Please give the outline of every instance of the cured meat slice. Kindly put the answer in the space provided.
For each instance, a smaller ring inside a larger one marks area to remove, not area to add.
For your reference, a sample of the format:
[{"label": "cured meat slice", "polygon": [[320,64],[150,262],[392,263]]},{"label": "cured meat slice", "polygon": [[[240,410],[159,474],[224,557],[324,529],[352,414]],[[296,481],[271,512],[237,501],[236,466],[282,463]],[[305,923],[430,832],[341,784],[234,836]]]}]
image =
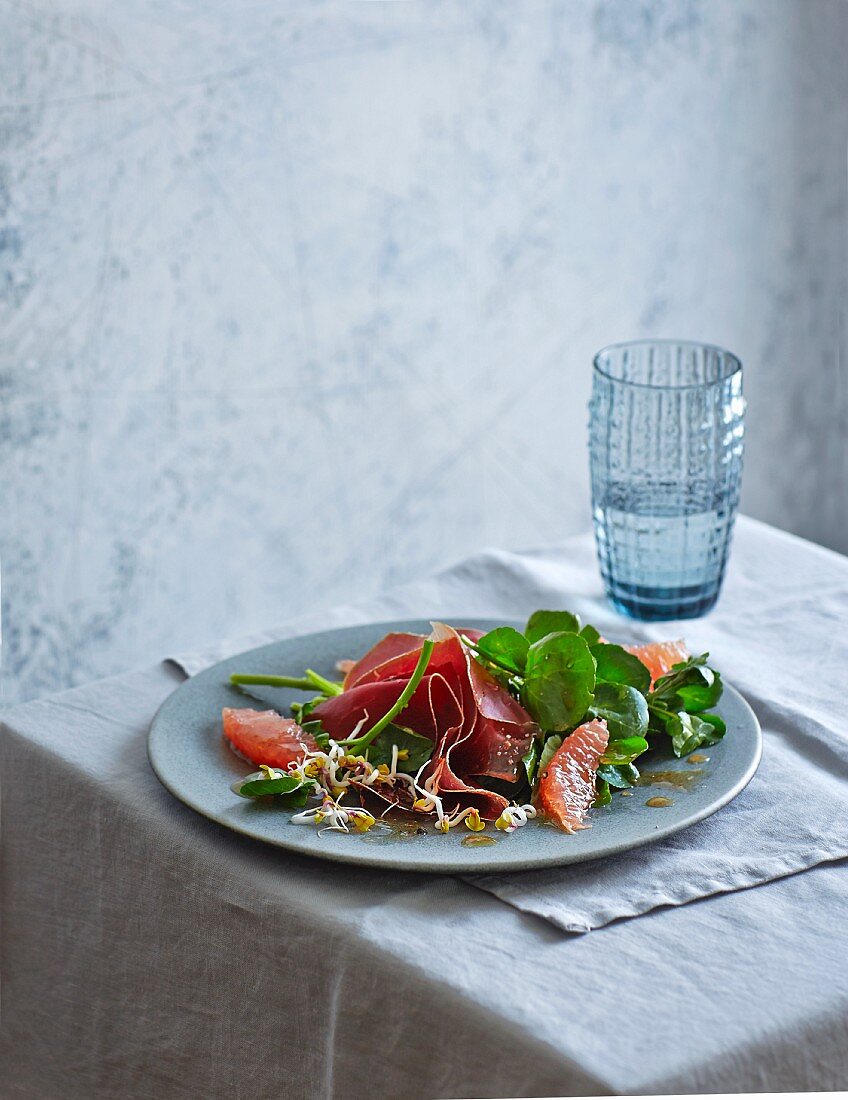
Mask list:
[{"label": "cured meat slice", "polygon": [[[485,818],[498,817],[508,800],[484,788],[487,777],[514,783],[520,774],[521,760],[537,730],[536,724],[500,683],[472,657],[455,629],[436,622],[433,633],[434,647],[423,679],[395,722],[433,740],[436,749],[423,774],[434,793],[445,799],[446,810],[475,806]],[[392,634],[383,639],[351,669],[345,680],[345,691],[319,705],[312,714],[337,741],[381,718],[397,701],[417,663],[425,637],[411,634]],[[466,631],[473,641],[480,637],[480,631]]]},{"label": "cured meat slice", "polygon": [[[345,691],[366,682],[399,678],[408,679],[414,670],[426,636],[406,633],[392,633],[387,635],[355,664],[347,674],[344,681]],[[442,671],[447,667],[461,668],[465,662],[466,654],[456,630],[443,624],[436,623],[433,635],[436,643],[428,665],[428,673]],[[461,631],[474,642],[482,636],[482,631],[470,629]]]},{"label": "cured meat slice", "polygon": [[[315,708],[310,717],[320,720],[324,729],[334,740],[341,740],[351,736],[356,728],[363,722],[363,731],[378,720],[394,706],[406,685],[407,680],[395,679],[386,681],[363,683],[325,701]],[[405,708],[396,719],[397,723],[437,742],[446,722],[454,723],[461,720],[461,705],[441,673],[424,677]]]},{"label": "cured meat slice", "polygon": [[412,672],[425,639],[424,635],[405,633],[389,633],[360,659],[352,664],[345,676],[344,687],[346,691],[364,682],[389,678],[381,674],[381,670],[388,664],[398,658],[408,657],[411,662],[407,675]]},{"label": "cured meat slice", "polygon": [[496,820],[509,805],[508,801],[505,797],[480,787],[470,785],[457,777],[452,771],[447,757],[443,756],[437,759],[428,777],[442,800],[444,810],[449,814],[457,810],[475,807],[483,820]]},{"label": "cured meat slice", "polygon": [[[435,645],[425,676],[396,722],[438,743],[437,754],[455,746],[451,771],[462,780],[467,776],[490,777],[513,783],[517,778],[521,759],[537,729],[529,715],[489,673],[478,664],[463,645],[456,630],[443,624],[434,624]],[[396,703],[417,662],[424,637],[395,634],[383,640],[353,668],[342,694],[320,704],[313,713],[334,740],[348,737],[362,720],[375,722]],[[456,730],[446,739],[447,731]]]}]

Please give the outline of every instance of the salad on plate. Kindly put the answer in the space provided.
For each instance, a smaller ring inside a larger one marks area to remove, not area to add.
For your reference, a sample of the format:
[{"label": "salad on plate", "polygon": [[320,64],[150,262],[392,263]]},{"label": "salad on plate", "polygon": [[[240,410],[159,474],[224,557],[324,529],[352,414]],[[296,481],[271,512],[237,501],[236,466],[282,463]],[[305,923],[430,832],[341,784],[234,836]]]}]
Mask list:
[{"label": "salad on plate", "polygon": [[722,693],[721,676],[706,663],[708,655],[690,656],[683,641],[617,646],[570,612],[537,610],[522,631],[505,625],[485,633],[434,622],[432,634],[389,633],[360,658],[338,661],[339,680],[331,680],[308,668],[302,676],[233,674],[230,681],[246,693],[260,685],[304,691],[287,716],[272,710],[224,708],[223,733],[232,750],[259,768],[232,786],[244,798],[269,800],[292,813],[291,823],[364,834],[396,814],[445,834],[459,826],[476,833],[492,828],[509,834],[537,817],[568,833],[588,827],[591,807],[604,805],[639,781],[638,759],[652,748],[668,746],[678,758],[719,741],[726,733],[724,721],[712,711]]}]

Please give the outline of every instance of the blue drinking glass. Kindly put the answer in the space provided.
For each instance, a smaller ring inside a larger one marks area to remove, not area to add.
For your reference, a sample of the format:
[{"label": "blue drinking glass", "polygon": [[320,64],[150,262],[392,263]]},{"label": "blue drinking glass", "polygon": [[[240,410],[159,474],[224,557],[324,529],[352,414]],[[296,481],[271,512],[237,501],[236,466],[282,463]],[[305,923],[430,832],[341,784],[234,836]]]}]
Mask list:
[{"label": "blue drinking glass", "polygon": [[637,341],[609,346],[596,355],[593,365],[593,392],[590,404],[590,462],[595,536],[601,572],[608,596],[619,610],[641,620],[685,619],[703,615],[714,606],[721,588],[739,495],[742,468],[745,406],[741,361],[729,352],[709,345],[672,341]]}]

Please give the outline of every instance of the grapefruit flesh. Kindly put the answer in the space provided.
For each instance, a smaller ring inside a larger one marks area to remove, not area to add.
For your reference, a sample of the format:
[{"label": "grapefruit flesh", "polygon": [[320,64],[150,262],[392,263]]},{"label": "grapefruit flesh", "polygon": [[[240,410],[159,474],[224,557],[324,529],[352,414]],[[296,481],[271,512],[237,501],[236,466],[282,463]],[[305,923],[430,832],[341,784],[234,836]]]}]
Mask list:
[{"label": "grapefruit flesh", "polygon": [[683,639],[674,641],[657,642],[633,646],[628,645],[624,647],[628,652],[636,656],[648,669],[651,675],[652,683],[668,673],[674,664],[685,661],[689,658],[690,654]]},{"label": "grapefruit flesh", "polygon": [[315,751],[318,747],[313,737],[303,731],[293,719],[288,719],[271,710],[263,711],[245,709],[223,708],[222,715],[224,737],[236,753],[256,765],[263,764],[286,770],[290,764],[302,760],[306,751]]},{"label": "grapefruit flesh", "polygon": [[595,777],[599,763],[608,743],[608,733],[606,721],[594,719],[579,727],[565,739],[547,766],[540,779],[537,798],[540,808],[546,816],[565,832],[571,833],[586,827],[581,823],[596,797]]}]

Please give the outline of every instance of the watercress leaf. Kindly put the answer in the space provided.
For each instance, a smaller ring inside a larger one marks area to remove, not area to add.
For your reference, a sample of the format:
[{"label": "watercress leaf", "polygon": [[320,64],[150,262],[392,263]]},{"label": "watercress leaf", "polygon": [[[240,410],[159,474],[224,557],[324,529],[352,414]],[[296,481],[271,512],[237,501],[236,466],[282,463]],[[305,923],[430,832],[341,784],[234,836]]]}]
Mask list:
[{"label": "watercress leaf", "polygon": [[[707,667],[694,669],[692,681],[681,684],[676,690],[676,697],[680,704],[680,708],[690,713],[697,713],[708,709],[716,705],[721,696],[723,688],[720,675]],[[703,678],[703,673],[711,673],[710,683]]]},{"label": "watercress leaf", "polygon": [[650,748],[654,749],[660,747],[665,747],[665,738],[668,734],[667,725],[667,720],[670,714],[662,709],[653,706],[649,700],[649,727],[646,736]]},{"label": "watercress leaf", "polygon": [[684,711],[679,711],[668,718],[666,722],[666,729],[671,738],[673,751],[677,757],[684,757],[702,746],[716,744],[724,734],[710,722],[697,715],[691,715]]},{"label": "watercress leaf", "polygon": [[398,770],[414,775],[431,756],[434,746],[430,739],[401,726],[389,724],[367,748],[367,759],[375,766],[382,764],[391,765],[393,745],[397,745],[399,752]]},{"label": "watercress leaf", "polygon": [[598,643],[601,637],[600,633],[595,627],[590,624],[586,624],[579,632],[591,647]]},{"label": "watercress leaf", "polygon": [[501,666],[505,666],[512,672],[516,674],[523,674],[527,657],[528,641],[524,636],[512,627],[499,627],[482,636],[476,643],[476,649],[485,658]]},{"label": "watercress leaf", "polygon": [[724,721],[719,715],[710,713],[701,713],[697,715],[702,721],[707,722],[712,725],[717,735],[716,741],[721,739],[726,732],[727,727]]},{"label": "watercress leaf", "polygon": [[280,795],[275,798],[275,802],[279,808],[287,810],[303,809],[306,805],[313,788],[309,785],[304,785],[289,793]]},{"label": "watercress leaf", "polygon": [[532,614],[525,628],[524,634],[531,645],[550,634],[563,632],[572,633],[579,633],[581,626],[579,616],[567,611],[554,611],[538,610]]},{"label": "watercress leaf", "polygon": [[563,743],[564,738],[557,734],[548,737],[544,744],[540,753],[539,761],[537,771],[537,775],[543,775],[550,762]]},{"label": "watercress leaf", "polygon": [[614,683],[632,686],[644,694],[648,693],[651,681],[650,672],[638,658],[618,645],[606,643],[592,645],[591,651],[596,661],[597,668],[596,677],[599,682]]},{"label": "watercress leaf", "polygon": [[609,783],[602,779],[596,779],[596,799],[592,806],[599,807],[609,804],[612,798]]},{"label": "watercress leaf", "polygon": [[611,741],[633,737],[644,738],[648,730],[649,720],[648,704],[644,696],[636,688],[622,684],[608,683],[598,683],[595,689],[592,708],[598,716],[606,721]]},{"label": "watercress leaf", "polygon": [[648,742],[643,736],[632,736],[610,741],[601,759],[603,763],[618,764],[630,763],[649,749]]},{"label": "watercress leaf", "polygon": [[601,763],[596,773],[598,777],[617,789],[626,789],[634,786],[639,778],[639,770],[632,764],[613,765]]},{"label": "watercress leaf", "polygon": [[289,795],[304,786],[311,787],[312,783],[306,784],[295,776],[284,775],[276,778],[249,779],[238,787],[237,793],[246,798],[256,798],[271,795]]},{"label": "watercress leaf", "polygon": [[672,665],[672,670],[685,670],[694,667],[703,667],[707,666],[707,662],[709,655],[708,651],[700,654],[691,656],[685,660]]},{"label": "watercress leaf", "polygon": [[708,654],[704,653],[673,665],[671,670],[663,676],[658,678],[653,687],[651,694],[658,699],[670,701],[679,687],[685,684],[696,683],[712,684],[715,674],[706,664]]},{"label": "watercress leaf", "polygon": [[666,721],[666,730],[672,741],[673,750],[676,756],[681,757],[695,750],[700,744],[700,736],[691,716],[682,711],[675,714]]},{"label": "watercress leaf", "polygon": [[592,701],[595,682],[595,661],[585,640],[575,633],[555,633],[546,635],[531,645],[528,651],[524,680],[521,690],[521,702],[542,728],[551,731],[563,731],[575,727],[583,717]]},{"label": "watercress leaf", "polygon": [[320,748],[325,750],[329,748],[329,744],[330,740],[329,736],[322,726],[320,720],[315,719],[299,723],[303,731],[312,736]]},{"label": "watercress leaf", "polygon": [[522,758],[522,763],[529,783],[532,788],[539,765],[541,750],[539,738],[534,737],[528,750]]},{"label": "watercress leaf", "polygon": [[296,701],[292,703],[290,708],[292,715],[302,728],[306,720],[311,713],[316,707],[328,698],[324,695],[318,695],[304,702]]}]

